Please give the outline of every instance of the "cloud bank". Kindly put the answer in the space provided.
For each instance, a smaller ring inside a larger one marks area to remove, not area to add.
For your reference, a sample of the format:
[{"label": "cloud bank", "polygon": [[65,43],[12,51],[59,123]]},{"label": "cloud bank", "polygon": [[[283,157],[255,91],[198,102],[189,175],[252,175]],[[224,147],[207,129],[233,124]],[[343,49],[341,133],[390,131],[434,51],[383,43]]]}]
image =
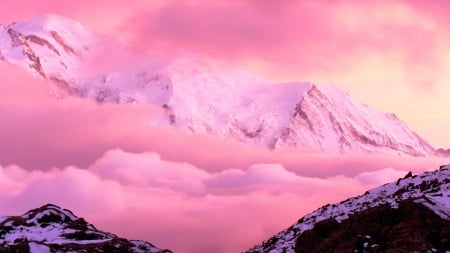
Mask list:
[{"label": "cloud bank", "polygon": [[185,163],[179,163],[162,160],[156,153],[130,153],[115,149],[107,152],[88,168],[67,167],[60,169],[55,168],[45,171],[36,170],[31,171],[15,166],[0,167],[0,202],[2,214],[23,212],[46,203],[54,203],[73,210],[77,215],[82,215],[102,229],[108,230],[127,237],[145,239],[160,246],[183,252],[238,252],[255,244],[323,204],[339,201],[347,197],[362,193],[367,189],[386,181],[393,180],[406,174],[404,170],[384,169],[368,173],[364,172],[355,177],[339,176],[324,178],[305,177],[297,175],[276,164],[258,164],[251,166],[248,170],[230,169],[217,173]]}]

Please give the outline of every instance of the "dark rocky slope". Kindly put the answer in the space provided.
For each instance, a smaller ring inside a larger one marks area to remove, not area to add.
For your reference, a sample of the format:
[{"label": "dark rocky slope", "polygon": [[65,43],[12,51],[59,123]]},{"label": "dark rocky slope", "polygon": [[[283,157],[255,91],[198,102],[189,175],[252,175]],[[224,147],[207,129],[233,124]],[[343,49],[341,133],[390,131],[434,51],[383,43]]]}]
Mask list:
[{"label": "dark rocky slope", "polygon": [[324,220],[316,224],[313,229],[304,232],[297,239],[295,246],[295,253],[360,252],[374,253],[379,252],[431,252],[446,252],[450,250],[450,221],[443,219],[428,208],[411,200],[406,200],[399,203],[399,208],[393,208],[387,204],[369,209],[353,215],[340,223],[333,219]]},{"label": "dark rocky slope", "polygon": [[337,204],[327,205],[300,219],[297,223],[260,244],[245,252],[260,253],[347,252],[450,252],[450,165],[447,166],[441,166],[439,170],[418,175],[409,174],[395,182],[389,183],[369,191],[360,196],[348,199]]}]

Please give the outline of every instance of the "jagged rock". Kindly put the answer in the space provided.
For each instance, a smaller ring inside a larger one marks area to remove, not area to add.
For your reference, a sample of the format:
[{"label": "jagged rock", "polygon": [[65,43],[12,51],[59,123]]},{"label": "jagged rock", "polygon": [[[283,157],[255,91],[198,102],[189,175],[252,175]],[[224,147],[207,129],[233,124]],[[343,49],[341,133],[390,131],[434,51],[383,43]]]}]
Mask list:
[{"label": "jagged rock", "polygon": [[445,252],[450,250],[450,221],[443,219],[428,208],[421,204],[416,203],[412,200],[400,201],[398,208],[394,208],[387,204],[368,209],[349,216],[349,218],[339,223],[333,219],[328,219],[317,223],[313,229],[305,231],[297,238],[295,246],[295,252],[299,253],[354,252],[365,252],[369,253],[382,252],[430,252],[431,249],[435,249],[435,252]]}]

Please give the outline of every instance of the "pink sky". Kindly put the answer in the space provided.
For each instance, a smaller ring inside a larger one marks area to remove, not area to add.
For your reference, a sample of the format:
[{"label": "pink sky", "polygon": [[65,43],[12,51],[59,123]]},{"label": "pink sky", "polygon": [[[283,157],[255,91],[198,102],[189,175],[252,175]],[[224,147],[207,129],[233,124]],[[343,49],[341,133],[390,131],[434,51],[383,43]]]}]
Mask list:
[{"label": "pink sky", "polygon": [[[146,122],[160,113],[159,109],[148,105],[98,105],[90,101],[74,98],[59,100],[52,98],[45,89],[48,84],[12,67],[2,65],[0,92],[0,117],[0,214],[16,214],[49,202],[69,208],[101,228],[130,238],[143,239],[178,252],[239,252],[257,243],[291,224],[303,215],[327,203],[339,201],[396,178],[411,170],[417,172],[438,167],[444,160],[399,157],[350,155],[337,157],[301,155],[291,150],[271,152],[205,136],[187,136],[168,128],[149,127]],[[0,2],[0,24],[26,20],[42,13],[52,12],[78,20],[95,31],[119,37],[123,41],[143,50],[174,56],[181,54],[206,54],[240,66],[275,81],[292,81],[333,82],[358,100],[385,112],[393,112],[434,145],[450,148],[450,133],[447,129],[450,121],[450,16],[450,3],[446,1],[286,1],[207,1],[103,1],[17,0]]]}]

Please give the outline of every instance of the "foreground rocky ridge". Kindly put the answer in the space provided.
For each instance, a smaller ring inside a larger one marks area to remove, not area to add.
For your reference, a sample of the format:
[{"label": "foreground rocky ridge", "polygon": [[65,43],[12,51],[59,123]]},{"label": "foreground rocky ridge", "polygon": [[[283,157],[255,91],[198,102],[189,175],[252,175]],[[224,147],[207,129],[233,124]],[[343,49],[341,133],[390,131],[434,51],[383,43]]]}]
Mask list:
[{"label": "foreground rocky ridge", "polygon": [[262,243],[244,252],[253,253],[264,253],[339,252],[450,252],[450,165],[442,166],[439,170],[416,175],[409,174],[395,182],[384,185],[369,191],[360,196],[349,199],[337,204],[327,205],[303,217],[295,224]]},{"label": "foreground rocky ridge", "polygon": [[183,131],[201,134],[205,133],[254,145],[272,148],[294,147],[304,151],[334,153],[379,153],[416,156],[449,155],[446,150],[437,150],[410,129],[394,115],[379,112],[355,101],[347,94],[333,85],[319,85],[295,82],[275,84],[244,71],[210,59],[177,59],[169,61],[150,59],[141,52],[135,52],[122,45],[95,34],[77,22],[60,16],[48,14],[36,17],[26,22],[15,23],[0,27],[0,60],[19,66],[39,77],[51,80],[53,84],[51,88],[55,96],[62,97],[71,95],[95,100],[100,103],[140,103],[151,104],[161,108],[165,115],[151,123],[174,126]]},{"label": "foreground rocky ridge", "polygon": [[333,218],[327,219],[317,223],[313,229],[305,231],[297,238],[294,251],[298,253],[353,252],[446,252],[450,249],[450,221],[442,218],[431,210],[423,205],[408,199],[399,202],[399,206],[394,208],[387,204],[375,207],[353,214],[347,219],[339,223]]},{"label": "foreground rocky ridge", "polygon": [[70,211],[51,204],[49,204],[39,208],[31,210],[21,216],[12,216],[0,217],[0,252],[41,253],[61,253],[65,252],[104,253],[126,252],[135,253],[172,253],[168,250],[162,250],[149,243],[144,241],[122,239],[110,233],[104,232],[97,229],[82,218],[78,218]]}]

